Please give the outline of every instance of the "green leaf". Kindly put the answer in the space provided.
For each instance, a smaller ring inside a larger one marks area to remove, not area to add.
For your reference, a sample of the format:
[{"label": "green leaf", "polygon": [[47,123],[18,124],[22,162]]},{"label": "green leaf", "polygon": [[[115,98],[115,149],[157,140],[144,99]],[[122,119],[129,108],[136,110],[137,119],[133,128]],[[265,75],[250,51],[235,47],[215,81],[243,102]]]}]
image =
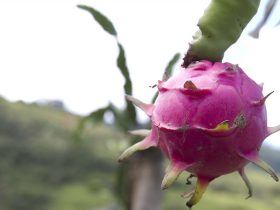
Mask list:
[{"label": "green leaf", "polygon": [[132,103],[129,103],[128,106],[130,108],[126,108],[130,111],[125,110],[127,111],[120,110],[112,104],[107,105],[109,106],[104,107],[92,112],[88,115],[84,117],[81,118],[76,129],[73,134],[75,140],[77,141],[81,140],[81,136],[87,123],[92,122],[90,123],[96,124],[105,122],[103,121],[105,113],[109,111],[113,114],[114,118],[114,126],[115,126],[119,129],[125,132],[128,130],[134,129],[136,124],[135,125],[136,122],[132,120],[136,120],[136,113],[134,113],[135,115],[133,119],[131,116],[131,112],[130,110],[132,106],[134,111],[135,111],[135,109]]},{"label": "green leaf", "polygon": [[173,69],[175,65],[178,61],[180,58],[180,53],[176,53],[168,63],[166,67],[164,72],[162,80],[163,79],[165,81],[171,76]]},{"label": "green leaf", "polygon": [[88,11],[100,25],[105,31],[114,36],[117,37],[117,33],[111,21],[104,15],[95,9],[91,7],[83,5],[78,5],[77,7],[84,10]]},{"label": "green leaf", "polygon": [[119,43],[118,44],[119,50],[119,54],[117,60],[117,65],[120,70],[122,74],[125,79],[124,90],[126,94],[131,95],[132,93],[132,85],[128,68],[127,69],[125,53],[123,46]]},{"label": "green leaf", "polygon": [[[121,72],[125,80],[124,88],[124,92],[129,95],[132,95],[132,84],[128,68],[126,64],[126,60],[125,53],[123,46],[119,43],[118,44],[119,50],[119,54],[117,60],[117,65]],[[127,114],[126,119],[130,124],[135,125],[136,123],[136,112],[135,108],[131,102],[127,101],[127,98],[126,100],[126,108]]]},{"label": "green leaf", "polygon": [[[127,94],[132,95],[132,83],[130,77],[129,70],[127,66],[126,61],[125,51],[122,45],[122,44],[117,41],[117,43],[119,50],[119,54],[117,58],[117,65],[121,73],[125,80],[124,88],[124,92]],[[78,8],[84,9],[92,14],[94,18],[103,28],[106,31],[110,34],[116,37],[117,37],[117,33],[111,21],[105,16],[95,9],[91,7],[83,5],[78,5]],[[123,113],[125,116],[123,120],[127,123],[126,127],[131,126],[136,125],[136,112],[135,108],[131,103],[126,100],[126,113]]]}]

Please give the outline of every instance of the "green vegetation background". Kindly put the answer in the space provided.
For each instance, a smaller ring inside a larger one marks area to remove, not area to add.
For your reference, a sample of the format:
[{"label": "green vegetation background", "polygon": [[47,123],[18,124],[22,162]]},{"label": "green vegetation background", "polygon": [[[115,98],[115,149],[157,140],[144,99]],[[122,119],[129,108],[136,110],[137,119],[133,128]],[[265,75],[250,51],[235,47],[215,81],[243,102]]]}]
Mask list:
[{"label": "green vegetation background", "polygon": [[[21,102],[11,103],[0,98],[0,210],[92,210],[121,209],[114,195],[115,181],[115,176],[118,165],[116,160],[119,154],[127,145],[127,137],[111,126],[97,125],[93,127],[88,124],[80,142],[73,141],[73,132],[80,118],[61,109],[34,104],[25,104]],[[280,210],[280,184],[275,182],[265,173],[250,166],[246,169],[254,190],[254,197],[246,200],[247,192],[243,183],[237,173],[221,177],[213,182],[200,203],[193,209],[200,210]],[[191,190],[194,185],[185,185],[188,174],[186,172],[170,189],[163,192],[163,210],[186,210],[185,200],[179,196],[185,191]],[[262,157],[279,172],[280,168],[280,153],[265,146],[262,150]]]}]

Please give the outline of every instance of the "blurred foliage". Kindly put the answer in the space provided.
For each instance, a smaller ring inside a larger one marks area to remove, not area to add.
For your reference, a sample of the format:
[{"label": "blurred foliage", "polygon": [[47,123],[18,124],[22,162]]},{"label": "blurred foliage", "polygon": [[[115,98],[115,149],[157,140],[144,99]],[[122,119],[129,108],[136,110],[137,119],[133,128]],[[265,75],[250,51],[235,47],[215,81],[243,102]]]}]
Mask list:
[{"label": "blurred foliage", "polygon": [[[265,10],[262,18],[258,23],[254,29],[249,34],[254,38],[259,38],[259,36],[261,29],[265,26],[268,21],[268,20],[272,15],[274,10],[275,10],[278,0],[268,0],[266,4]],[[274,26],[276,27],[279,23],[278,23]]]},{"label": "blurred foliage", "polygon": [[[95,125],[87,124],[82,135],[83,141],[78,143],[72,141],[72,131],[77,125],[80,118],[60,109],[34,104],[27,105],[21,102],[13,103],[0,99],[0,206],[0,210],[91,210],[104,208],[111,209],[119,209],[113,192],[115,184],[117,167],[116,160],[119,154],[127,145],[127,138],[114,128],[103,125]],[[267,174],[250,166],[247,170],[254,189],[254,194],[252,198],[245,200],[247,191],[241,179],[237,173],[225,176],[213,182],[203,199],[194,209],[199,210],[214,210],[218,209],[237,210],[278,210],[280,206],[280,186],[273,181]],[[164,191],[163,210],[169,210],[174,209],[185,210],[185,200],[179,196],[185,191],[189,191],[194,186],[184,185],[187,172],[169,189]],[[280,151],[264,147],[262,151],[262,157],[279,172],[280,168]]]},{"label": "blurred foliage", "polygon": [[[115,130],[104,126],[100,127],[96,126],[93,132],[90,126],[86,127],[82,137],[84,141],[78,144],[72,141],[72,131],[77,125],[80,118],[62,110],[44,106],[40,106],[35,104],[27,105],[21,102],[15,103],[9,103],[2,99],[0,101],[0,117],[1,121],[0,126],[0,210],[44,210],[50,207],[60,210],[63,208],[56,208],[54,202],[59,206],[60,196],[65,196],[63,192],[69,190],[70,194],[78,181],[78,188],[84,193],[92,192],[88,196],[93,197],[105,188],[109,196],[103,196],[109,198],[98,204],[103,205],[107,204],[110,197],[110,189],[113,185],[113,176],[111,175],[116,169],[115,156],[124,146],[124,136],[119,133]],[[91,208],[99,206],[95,199],[92,200]],[[96,179],[100,179],[99,188],[95,189]],[[108,177],[105,182],[104,177]],[[113,197],[110,202],[114,202]],[[118,142],[114,141],[118,138]]]}]

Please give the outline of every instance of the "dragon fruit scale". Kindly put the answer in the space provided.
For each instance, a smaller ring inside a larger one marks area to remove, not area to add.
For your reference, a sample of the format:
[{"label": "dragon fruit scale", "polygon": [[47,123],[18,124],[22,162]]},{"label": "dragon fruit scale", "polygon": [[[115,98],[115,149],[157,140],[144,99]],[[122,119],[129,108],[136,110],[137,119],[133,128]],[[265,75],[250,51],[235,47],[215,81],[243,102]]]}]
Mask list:
[{"label": "dragon fruit scale", "polygon": [[183,197],[191,197],[187,204],[189,208],[198,203],[210,182],[219,176],[238,171],[249,191],[249,198],[252,194],[252,189],[249,181],[244,171],[244,167],[251,161],[271,175],[274,180],[278,182],[278,177],[272,168],[258,157],[258,152],[265,138],[279,130],[280,126],[272,127],[267,127],[267,119],[265,101],[270,94],[263,96],[262,87],[249,78],[239,66],[228,63],[214,62],[204,60],[190,64],[187,68],[183,68],[180,73],[170,78],[166,81],[159,81],[157,86],[159,94],[154,104],[146,104],[131,96],[126,98],[143,110],[150,118],[152,123],[152,129],[133,131],[132,133],[146,136],[143,140],[130,147],[120,156],[119,161],[125,160],[135,152],[152,147],[159,147],[171,162],[162,181],[162,189],[168,188],[184,170],[197,178],[196,188],[191,192],[187,193]]}]

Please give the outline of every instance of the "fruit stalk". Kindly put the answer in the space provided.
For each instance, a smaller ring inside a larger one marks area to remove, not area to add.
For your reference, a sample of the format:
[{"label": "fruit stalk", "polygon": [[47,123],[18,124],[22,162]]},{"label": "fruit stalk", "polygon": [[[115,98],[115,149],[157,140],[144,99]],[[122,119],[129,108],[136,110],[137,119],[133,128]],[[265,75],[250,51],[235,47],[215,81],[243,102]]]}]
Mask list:
[{"label": "fruit stalk", "polygon": [[182,66],[186,68],[191,62],[200,60],[221,61],[224,55],[224,53],[231,45],[237,41],[245,27],[256,13],[259,6],[260,0],[212,0],[210,4],[200,19],[198,23],[199,30],[195,34],[192,41],[189,44],[189,49],[184,58]]}]

